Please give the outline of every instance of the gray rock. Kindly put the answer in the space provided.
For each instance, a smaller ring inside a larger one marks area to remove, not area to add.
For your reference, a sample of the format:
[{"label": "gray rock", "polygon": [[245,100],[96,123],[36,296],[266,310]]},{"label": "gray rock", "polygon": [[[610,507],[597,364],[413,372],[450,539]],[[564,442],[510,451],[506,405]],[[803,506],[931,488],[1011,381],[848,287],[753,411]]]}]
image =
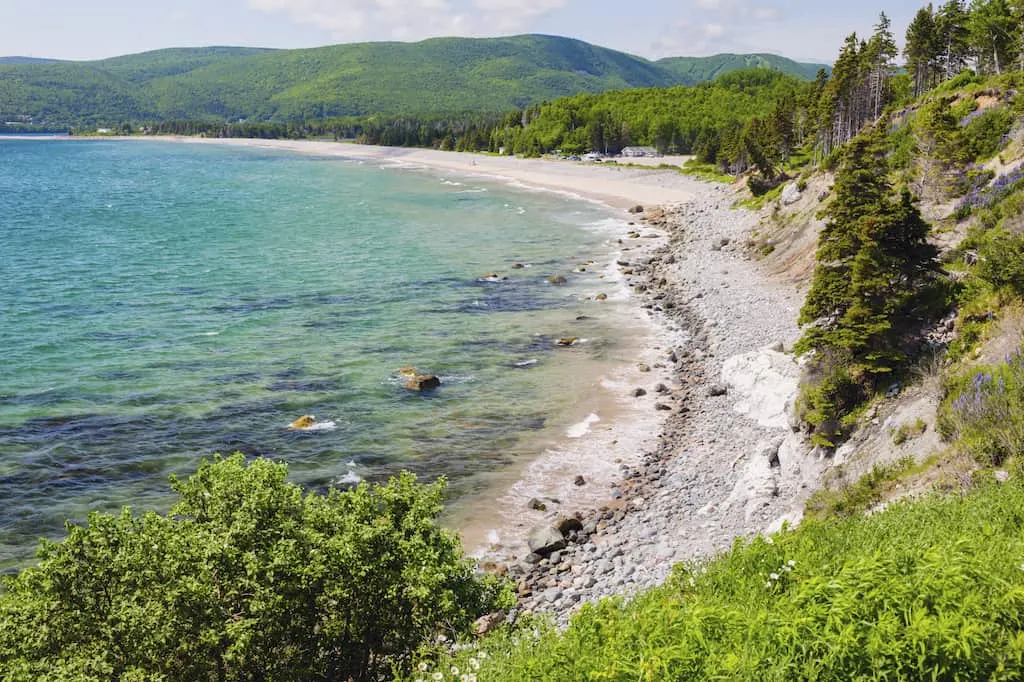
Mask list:
[{"label": "gray rock", "polygon": [[534,510],[542,511],[546,511],[546,506],[543,502],[536,498],[532,498],[528,503],[528,508]]},{"label": "gray rock", "polygon": [[643,397],[647,395],[647,391],[645,389],[641,388],[636,388],[633,392],[633,396],[639,398],[639,397]]},{"label": "gray rock", "polygon": [[536,564],[540,562],[542,558],[539,554],[531,552],[524,558],[524,562],[528,564]]},{"label": "gray rock", "polygon": [[551,565],[556,565],[562,562],[563,554],[561,551],[555,551],[549,556],[549,560]]},{"label": "gray rock", "polygon": [[558,519],[556,521],[553,528],[559,532],[562,536],[573,531],[579,531],[583,530],[583,523],[576,517],[565,516]]},{"label": "gray rock", "polygon": [[551,526],[538,526],[530,531],[527,542],[531,552],[545,557],[553,552],[566,548],[567,544],[562,532],[558,528]]},{"label": "gray rock", "polygon": [[714,384],[708,387],[707,393],[709,397],[719,397],[727,395],[728,391],[727,387],[721,384]]},{"label": "gray rock", "polygon": [[577,475],[574,480],[574,485],[580,487],[586,485],[586,479],[581,475]]},{"label": "gray rock", "polygon": [[546,590],[543,594],[543,599],[548,602],[551,603],[555,602],[562,598],[564,594],[563,590],[557,587],[553,587]]}]

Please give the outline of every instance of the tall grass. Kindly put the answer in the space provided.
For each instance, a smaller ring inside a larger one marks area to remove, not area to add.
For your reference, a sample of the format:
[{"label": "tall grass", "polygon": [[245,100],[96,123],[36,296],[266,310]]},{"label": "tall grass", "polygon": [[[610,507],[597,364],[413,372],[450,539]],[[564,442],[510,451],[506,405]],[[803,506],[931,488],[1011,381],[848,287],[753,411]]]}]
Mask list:
[{"label": "tall grass", "polygon": [[453,655],[428,656],[417,679],[469,679],[500,682],[548,681],[775,680],[951,680],[1018,679],[1024,674],[1024,479],[1016,472],[1007,484],[987,483],[971,494],[896,505],[879,514],[833,521],[809,521],[794,531],[737,543],[730,552],[705,564],[679,565],[666,585],[646,592],[629,602],[616,599],[585,607],[562,634],[536,623],[484,638]]}]

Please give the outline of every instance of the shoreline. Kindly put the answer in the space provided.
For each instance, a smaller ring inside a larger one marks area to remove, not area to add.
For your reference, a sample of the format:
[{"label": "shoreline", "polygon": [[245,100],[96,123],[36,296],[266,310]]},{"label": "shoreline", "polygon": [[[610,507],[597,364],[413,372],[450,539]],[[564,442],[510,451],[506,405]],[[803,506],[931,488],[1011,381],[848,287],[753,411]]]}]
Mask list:
[{"label": "shoreline", "polygon": [[[620,210],[641,206],[648,209],[623,220],[622,253],[610,267],[618,268],[628,301],[652,329],[640,362],[606,387],[620,395],[635,390],[633,401],[656,414],[656,424],[646,438],[608,438],[600,421],[580,441],[581,455],[604,466],[601,475],[575,491],[564,474],[550,510],[531,509],[514,485],[493,501],[499,515],[512,520],[518,542],[495,538],[499,543],[476,553],[483,569],[509,575],[517,585],[520,602],[510,617],[526,612],[547,612],[563,625],[581,604],[614,595],[626,596],[663,582],[675,563],[705,558],[730,547],[735,539],[776,530],[786,521],[798,521],[816,469],[792,442],[777,387],[768,399],[775,411],[769,420],[759,419],[756,406],[767,398],[756,394],[762,371],[765,362],[782,373],[772,380],[795,396],[798,371],[791,357],[767,349],[781,345],[788,349],[800,333],[795,320],[803,298],[792,285],[771,279],[749,253],[745,243],[759,222],[760,213],[733,209],[735,190],[666,170],[650,170],[428,150],[374,147],[332,142],[156,137],[139,139],[271,149],[495,180],[528,189],[558,192]],[[562,547],[529,552],[526,536],[555,526]],[[530,467],[545,460],[557,462],[561,453],[547,452],[520,470],[520,482],[531,476]],[[726,368],[737,363],[747,369],[728,377]]]}]

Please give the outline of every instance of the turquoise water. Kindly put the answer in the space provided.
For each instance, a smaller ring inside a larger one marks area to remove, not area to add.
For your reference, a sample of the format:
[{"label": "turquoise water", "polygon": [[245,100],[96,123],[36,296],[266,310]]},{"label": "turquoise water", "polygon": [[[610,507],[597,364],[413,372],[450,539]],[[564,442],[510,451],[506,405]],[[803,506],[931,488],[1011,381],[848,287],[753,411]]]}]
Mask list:
[{"label": "turquoise water", "polygon": [[[516,191],[496,183],[262,150],[135,141],[0,140],[0,513],[0,567],[24,563],[39,536],[60,537],[65,519],[81,521],[89,510],[167,508],[167,475],[190,472],[204,456],[235,451],[287,460],[293,479],[314,488],[384,477],[406,467],[428,478],[447,475],[457,498],[485,489],[488,476],[536,454],[537,444],[574,419],[573,406],[618,346],[612,304],[601,307],[585,298],[613,287],[592,267],[575,272],[588,258],[608,262],[613,221],[598,207],[550,194]],[[395,372],[407,364],[439,374],[445,384],[430,396],[405,392]],[[334,430],[295,432],[285,427],[303,413],[336,423]],[[589,340],[576,348],[557,349],[553,340],[569,334]],[[545,281],[553,273],[567,276],[570,284],[560,288]],[[493,271],[509,278],[495,283],[480,279]]]}]

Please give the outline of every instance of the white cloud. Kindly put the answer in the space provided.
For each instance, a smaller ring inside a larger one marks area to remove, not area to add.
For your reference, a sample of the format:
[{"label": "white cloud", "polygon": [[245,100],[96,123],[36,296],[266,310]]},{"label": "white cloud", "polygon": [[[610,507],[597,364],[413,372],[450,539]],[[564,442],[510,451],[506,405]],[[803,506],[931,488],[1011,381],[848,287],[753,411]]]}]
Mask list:
[{"label": "white cloud", "polygon": [[670,23],[649,48],[655,57],[676,56],[699,56],[725,52],[748,52],[765,50],[736,39],[736,35],[757,35],[764,24],[778,21],[783,15],[777,7],[747,0],[690,0],[685,9],[686,19]]},{"label": "white cloud", "polygon": [[283,14],[298,23],[310,24],[330,32],[335,39],[345,40],[389,38],[407,40],[444,35],[491,35],[526,29],[534,19],[566,6],[570,0],[246,0],[250,8],[267,13]]}]

